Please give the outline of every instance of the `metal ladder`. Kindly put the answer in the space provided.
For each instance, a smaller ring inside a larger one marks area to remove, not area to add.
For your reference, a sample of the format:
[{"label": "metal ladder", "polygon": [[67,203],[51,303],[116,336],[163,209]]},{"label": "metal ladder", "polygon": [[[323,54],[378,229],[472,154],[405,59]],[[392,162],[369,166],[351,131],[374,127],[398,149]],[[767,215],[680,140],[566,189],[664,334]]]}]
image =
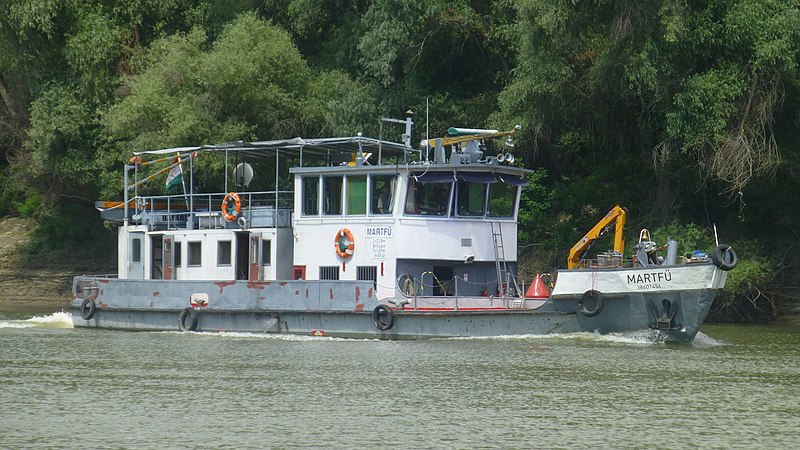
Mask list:
[{"label": "metal ladder", "polygon": [[[505,258],[501,222],[490,222],[494,247],[494,251],[497,275],[499,295],[505,300],[508,298],[508,287],[512,281],[518,294],[520,290],[515,277],[509,275]],[[511,308],[522,308],[524,305],[524,297],[514,298]]]}]

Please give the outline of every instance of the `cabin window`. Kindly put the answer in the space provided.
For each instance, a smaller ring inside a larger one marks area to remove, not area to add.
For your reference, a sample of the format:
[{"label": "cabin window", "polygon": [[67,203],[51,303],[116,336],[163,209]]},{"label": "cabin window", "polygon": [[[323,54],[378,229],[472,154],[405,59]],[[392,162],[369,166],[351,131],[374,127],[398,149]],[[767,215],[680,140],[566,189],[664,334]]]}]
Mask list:
[{"label": "cabin window", "polygon": [[182,247],[181,242],[175,242],[174,245],[174,266],[177,267],[181,267],[182,265]]},{"label": "cabin window", "polygon": [[303,180],[303,215],[319,215],[319,201],[319,177],[304,177]]},{"label": "cabin window", "polygon": [[489,188],[489,194],[488,215],[492,217],[513,217],[517,197],[518,187],[504,183],[494,183]]},{"label": "cabin window", "polygon": [[367,190],[366,176],[347,176],[347,196],[348,200],[347,205],[347,215],[361,215],[366,214],[366,206]]},{"label": "cabin window", "polygon": [[218,241],[217,258],[217,266],[231,266],[231,241]]},{"label": "cabin window", "polygon": [[271,265],[271,240],[262,240],[262,265]]},{"label": "cabin window", "polygon": [[201,246],[201,242],[198,241],[194,242],[188,242],[188,266],[193,267],[201,266],[202,260]]},{"label": "cabin window", "polygon": [[250,249],[250,264],[255,264],[256,266],[259,262],[259,253],[258,255],[259,247],[259,239],[255,236],[251,236],[250,241],[251,248]]},{"label": "cabin window", "polygon": [[371,179],[371,206],[372,214],[391,214],[394,206],[394,197],[396,182],[396,177],[392,176],[373,176]]},{"label": "cabin window", "polygon": [[342,191],[343,181],[341,177],[325,177],[323,180],[323,199],[324,203],[323,207],[324,214],[329,215],[342,215]]},{"label": "cabin window", "polygon": [[319,269],[319,280],[339,280],[339,266],[320,266]]},{"label": "cabin window", "polygon": [[131,250],[131,258],[132,262],[141,262],[141,239],[137,238],[131,240],[131,245],[132,249]]},{"label": "cabin window", "polygon": [[459,181],[457,193],[457,214],[463,216],[483,216],[484,210],[487,184],[481,183],[471,183],[464,181]]},{"label": "cabin window", "polygon": [[357,280],[366,281],[373,281],[373,289],[377,289],[377,266],[357,266]]},{"label": "cabin window", "polygon": [[406,197],[405,213],[408,214],[430,215],[443,216],[447,214],[449,200],[452,183],[421,183],[410,177]]}]

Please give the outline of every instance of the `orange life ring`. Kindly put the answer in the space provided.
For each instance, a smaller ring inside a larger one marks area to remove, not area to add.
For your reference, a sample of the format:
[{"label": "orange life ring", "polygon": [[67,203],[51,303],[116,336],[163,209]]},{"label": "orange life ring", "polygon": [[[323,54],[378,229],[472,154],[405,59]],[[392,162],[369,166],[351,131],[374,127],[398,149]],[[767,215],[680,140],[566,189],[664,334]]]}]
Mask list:
[{"label": "orange life ring", "polygon": [[338,256],[345,259],[350,258],[354,253],[354,237],[350,230],[346,228],[341,228],[336,234],[335,240],[334,242],[335,250]]},{"label": "orange life ring", "polygon": [[[235,221],[241,212],[241,204],[239,196],[234,192],[229,192],[225,197],[223,201],[221,206],[221,210],[227,222],[231,222]],[[233,200],[234,204],[234,212],[230,212],[228,205],[229,200]]]}]

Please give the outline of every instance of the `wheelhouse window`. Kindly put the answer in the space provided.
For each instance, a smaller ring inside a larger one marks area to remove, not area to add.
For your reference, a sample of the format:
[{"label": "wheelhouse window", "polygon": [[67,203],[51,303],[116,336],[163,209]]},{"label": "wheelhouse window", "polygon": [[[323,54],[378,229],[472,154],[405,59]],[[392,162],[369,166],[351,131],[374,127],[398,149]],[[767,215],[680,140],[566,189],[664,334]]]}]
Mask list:
[{"label": "wheelhouse window", "polygon": [[367,187],[366,176],[347,176],[347,215],[361,215],[366,214],[366,209]]},{"label": "wheelhouse window", "polygon": [[217,266],[231,266],[231,241],[219,241],[217,251]]},{"label": "wheelhouse window", "polygon": [[343,182],[342,177],[323,177],[323,211],[325,215],[342,215],[342,190]]},{"label": "wheelhouse window", "polygon": [[393,210],[396,184],[396,176],[371,176],[371,200],[370,202],[372,214],[391,214]]},{"label": "wheelhouse window", "polygon": [[302,188],[303,192],[302,201],[303,215],[319,215],[319,177],[304,177],[302,183]]},{"label": "wheelhouse window", "polygon": [[202,260],[202,252],[201,242],[197,241],[195,242],[188,242],[188,266],[195,266],[193,267],[201,266]]},{"label": "wheelhouse window", "polygon": [[405,213],[413,215],[430,215],[443,216],[447,214],[452,183],[448,182],[444,183],[423,183],[416,181],[413,177],[409,177],[409,182],[406,197]]},{"label": "wheelhouse window", "polygon": [[513,217],[519,188],[516,186],[501,182],[490,184],[489,190],[488,215],[492,217]]},{"label": "wheelhouse window", "polygon": [[464,181],[459,181],[457,185],[456,210],[458,215],[463,216],[483,216],[486,196],[486,190],[487,184],[483,183],[472,183]]}]

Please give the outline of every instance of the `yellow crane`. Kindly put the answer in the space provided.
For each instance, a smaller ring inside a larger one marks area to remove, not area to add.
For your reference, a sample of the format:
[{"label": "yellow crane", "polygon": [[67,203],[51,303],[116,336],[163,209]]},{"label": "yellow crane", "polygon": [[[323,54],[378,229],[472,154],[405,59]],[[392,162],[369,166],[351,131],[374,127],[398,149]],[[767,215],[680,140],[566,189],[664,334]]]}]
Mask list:
[{"label": "yellow crane", "polygon": [[592,244],[614,227],[615,231],[614,250],[620,254],[624,254],[624,228],[626,220],[626,211],[623,207],[616,205],[582,238],[571,248],[568,260],[568,268],[573,269],[579,267],[581,258]]}]

